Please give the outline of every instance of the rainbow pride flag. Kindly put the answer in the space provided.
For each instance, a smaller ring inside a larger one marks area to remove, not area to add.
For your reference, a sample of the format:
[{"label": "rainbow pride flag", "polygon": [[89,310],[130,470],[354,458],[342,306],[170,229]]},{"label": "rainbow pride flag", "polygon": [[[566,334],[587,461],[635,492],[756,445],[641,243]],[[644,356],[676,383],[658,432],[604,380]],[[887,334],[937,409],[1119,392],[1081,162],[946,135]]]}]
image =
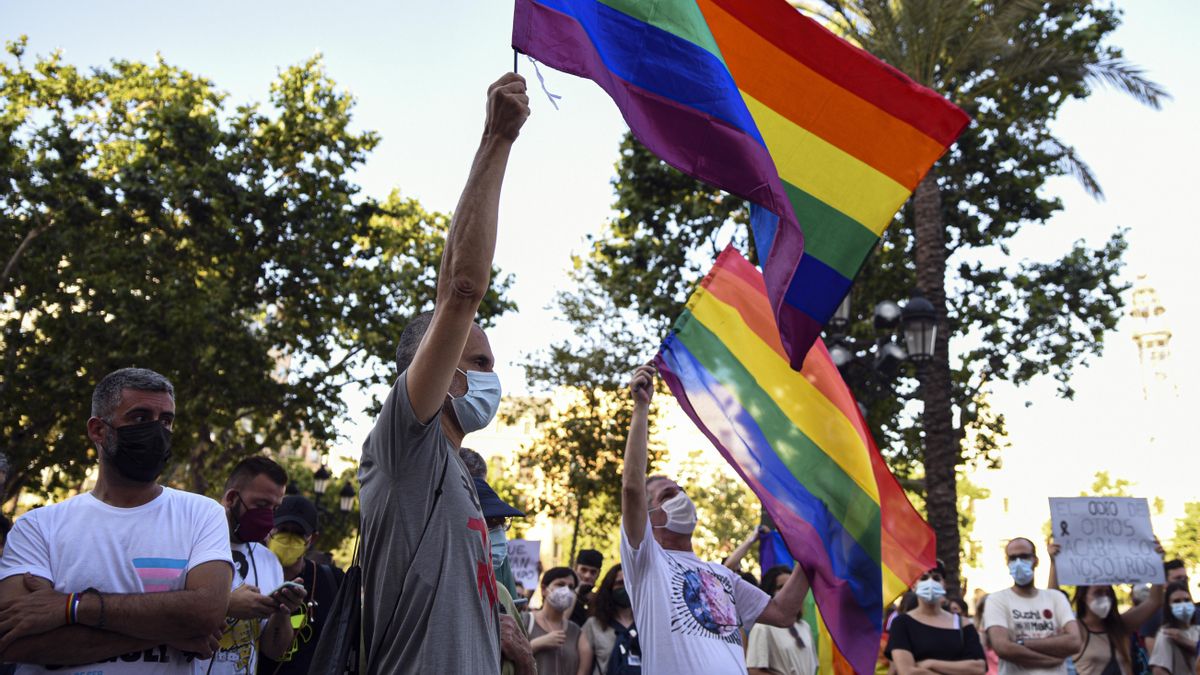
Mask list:
[{"label": "rainbow pride flag", "polygon": [[773,310],[791,366],[797,368],[846,293],[872,247],[921,179],[968,123],[967,115],[934,92],[917,85],[900,72],[840,38],[779,0],[516,0],[512,47],[557,69],[596,81],[615,101],[634,135],[648,148],[677,169],[751,202],[751,228]]},{"label": "rainbow pride flag", "polygon": [[728,247],[696,290],[657,355],[657,367],[679,404],[756,494],[778,528],[790,552],[809,575],[822,622],[836,649],[827,649],[821,658],[835,664],[840,659],[859,673],[871,672],[878,650],[885,602],[898,596],[936,563],[934,533],[915,511],[881,457],[852,396],[821,342],[816,342],[798,372],[790,368],[771,310],[763,275],[733,248]]}]

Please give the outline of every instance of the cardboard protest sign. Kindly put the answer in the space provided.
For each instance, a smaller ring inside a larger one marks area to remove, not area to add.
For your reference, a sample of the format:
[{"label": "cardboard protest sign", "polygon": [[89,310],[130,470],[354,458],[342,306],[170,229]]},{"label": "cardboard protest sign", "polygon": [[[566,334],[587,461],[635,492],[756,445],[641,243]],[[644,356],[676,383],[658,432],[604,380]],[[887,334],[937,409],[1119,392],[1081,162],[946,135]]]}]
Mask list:
[{"label": "cardboard protest sign", "polygon": [[516,539],[508,541],[508,557],[514,577],[516,583],[520,584],[526,589],[534,589],[537,585],[539,576],[538,567],[540,552],[540,541]]},{"label": "cardboard protest sign", "polygon": [[1129,584],[1148,582],[1160,584],[1165,582],[1162,557],[1157,553],[1147,500],[1143,498],[1099,497],[1049,498],[1054,540],[1062,548],[1056,559],[1059,583],[1063,585]]}]

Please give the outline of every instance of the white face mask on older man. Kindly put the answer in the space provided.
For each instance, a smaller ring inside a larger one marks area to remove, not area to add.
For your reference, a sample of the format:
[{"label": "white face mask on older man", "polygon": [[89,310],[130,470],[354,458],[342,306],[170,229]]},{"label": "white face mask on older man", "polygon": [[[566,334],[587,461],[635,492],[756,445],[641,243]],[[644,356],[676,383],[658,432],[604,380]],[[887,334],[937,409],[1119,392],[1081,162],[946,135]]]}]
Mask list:
[{"label": "white face mask on older man", "polygon": [[679,534],[689,535],[693,533],[697,524],[697,512],[694,504],[686,494],[681,491],[665,501],[660,506],[649,510],[650,513],[660,510],[666,513],[667,521],[665,525],[653,525],[657,528],[663,528]]}]

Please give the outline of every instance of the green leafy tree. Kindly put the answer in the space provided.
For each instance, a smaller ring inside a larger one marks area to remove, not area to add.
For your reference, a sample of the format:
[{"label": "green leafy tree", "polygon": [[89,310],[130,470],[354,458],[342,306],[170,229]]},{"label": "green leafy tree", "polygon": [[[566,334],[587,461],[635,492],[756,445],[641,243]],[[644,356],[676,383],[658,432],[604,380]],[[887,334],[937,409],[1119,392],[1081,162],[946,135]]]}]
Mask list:
[{"label": "green leafy tree", "polygon": [[[280,457],[276,460],[283,466],[289,477],[289,493],[293,490],[311,500],[317,505],[319,514],[319,536],[313,547],[320,551],[336,551],[344,547],[348,541],[352,552],[353,542],[358,533],[358,513],[357,496],[350,511],[344,512],[340,509],[341,491],[344,485],[348,484],[357,489],[356,475],[357,467],[348,467],[338,476],[328,482],[325,493],[318,497],[316,494],[313,470],[300,459],[296,457]],[[212,496],[219,498],[220,489],[215,489]]]},{"label": "green leafy tree", "polygon": [[1131,497],[1130,489],[1135,484],[1127,479],[1118,478],[1114,480],[1107,471],[1099,471],[1095,473],[1095,479],[1092,484],[1090,492],[1082,493],[1079,496]]},{"label": "green leafy tree", "polygon": [[[1056,261],[1014,261],[1009,243],[1023,226],[1046,223],[1063,205],[1040,190],[1051,176],[1072,175],[1099,196],[1099,182],[1070,145],[1053,135],[1051,125],[1066,101],[1087,98],[1096,84],[1109,84],[1154,107],[1167,95],[1105,41],[1121,21],[1118,10],[1086,0],[1058,0],[1042,3],[959,3],[936,0],[830,0],[816,9],[843,34],[966,110],[974,120],[950,152],[932,170],[870,256],[852,290],[850,342],[864,356],[875,340],[870,308],[916,287],[933,303],[940,316],[933,361],[918,374],[908,365],[894,388],[849,371],[846,377],[870,409],[868,417],[892,466],[903,478],[923,468],[928,518],[938,537],[938,555],[947,562],[950,587],[956,587],[960,551],[955,474],[962,461],[994,461],[1004,433],[1003,415],[989,415],[978,405],[991,382],[1002,380],[1020,384],[1042,374],[1058,379],[1062,395],[1071,396],[1070,373],[1102,350],[1104,334],[1116,325],[1122,306],[1121,258],[1126,245],[1121,231],[1096,249],[1078,241]],[[660,334],[676,315],[692,283],[711,265],[711,254],[729,238],[754,256],[741,224],[747,219],[744,203],[676,173],[628,138],[622,143],[616,183],[616,216],[593,242],[585,263],[598,284],[620,305],[637,308]],[[924,414],[912,416],[908,400],[921,397]],[[982,424],[967,446],[965,429]]]},{"label": "green leafy tree", "polygon": [[[748,487],[725,467],[714,467],[714,462],[725,463],[710,447],[693,449],[681,464],[676,480],[686,488],[688,496],[696,503],[698,520],[693,542],[698,557],[713,561],[722,561],[758,526],[762,509],[761,504]],[[757,560],[757,547],[747,554],[746,560]]]},{"label": "green leafy tree", "polygon": [[[342,392],[350,385],[370,385],[390,380],[395,339],[409,316],[432,305],[436,270],[449,218],[394,195],[381,204],[363,196],[350,178],[379,140],[375,132],[352,132],[353,97],[337,88],[317,58],[281,71],[263,105],[231,105],[211,81],[167,63],[118,61],[85,72],[65,63],[59,54],[30,60],[23,39],[9,43],[0,67],[0,202],[0,440],[14,465],[6,486],[11,497],[23,488],[42,494],[78,486],[96,458],[84,431],[91,389],[101,376],[122,366],[139,365],[160,371],[175,383],[179,399],[169,480],[200,493],[219,483],[238,458],[308,439],[320,448],[335,440],[335,423],[347,413]],[[493,288],[480,311],[484,321],[512,307],[504,298],[509,282],[495,271]]]},{"label": "green leafy tree", "polygon": [[[525,366],[529,381],[549,397],[525,413],[535,416],[537,431],[532,441],[518,453],[521,468],[539,472],[543,477],[528,502],[536,512],[548,513],[572,523],[571,559],[580,546],[580,540],[607,541],[619,526],[623,456],[633,408],[626,382],[637,365],[645,361],[645,335],[633,311],[615,305],[578,269],[575,290],[559,293],[555,302],[572,329],[572,336],[532,358]],[[650,467],[654,465],[663,451],[652,435],[649,450]],[[652,430],[659,416],[654,403],[650,419]]]},{"label": "green leafy tree", "polygon": [[1177,520],[1173,539],[1171,544],[1169,557],[1184,560],[1190,570],[1196,570],[1200,565],[1200,502],[1189,502],[1184,504],[1184,516]]}]

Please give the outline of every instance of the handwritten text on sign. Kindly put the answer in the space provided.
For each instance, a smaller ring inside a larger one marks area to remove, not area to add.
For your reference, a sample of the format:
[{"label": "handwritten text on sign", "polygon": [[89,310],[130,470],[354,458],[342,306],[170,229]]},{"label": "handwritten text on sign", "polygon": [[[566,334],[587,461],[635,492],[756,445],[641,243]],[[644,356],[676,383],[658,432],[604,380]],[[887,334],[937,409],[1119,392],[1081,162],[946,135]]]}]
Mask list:
[{"label": "handwritten text on sign", "polygon": [[539,579],[538,568],[540,549],[540,541],[534,540],[517,540],[508,540],[508,556],[515,581],[528,589],[532,589],[536,587]]},{"label": "handwritten text on sign", "polygon": [[1097,497],[1050,498],[1053,536],[1062,549],[1056,559],[1059,583],[1066,585],[1165,583],[1162,557],[1157,553],[1147,500],[1143,498]]}]

